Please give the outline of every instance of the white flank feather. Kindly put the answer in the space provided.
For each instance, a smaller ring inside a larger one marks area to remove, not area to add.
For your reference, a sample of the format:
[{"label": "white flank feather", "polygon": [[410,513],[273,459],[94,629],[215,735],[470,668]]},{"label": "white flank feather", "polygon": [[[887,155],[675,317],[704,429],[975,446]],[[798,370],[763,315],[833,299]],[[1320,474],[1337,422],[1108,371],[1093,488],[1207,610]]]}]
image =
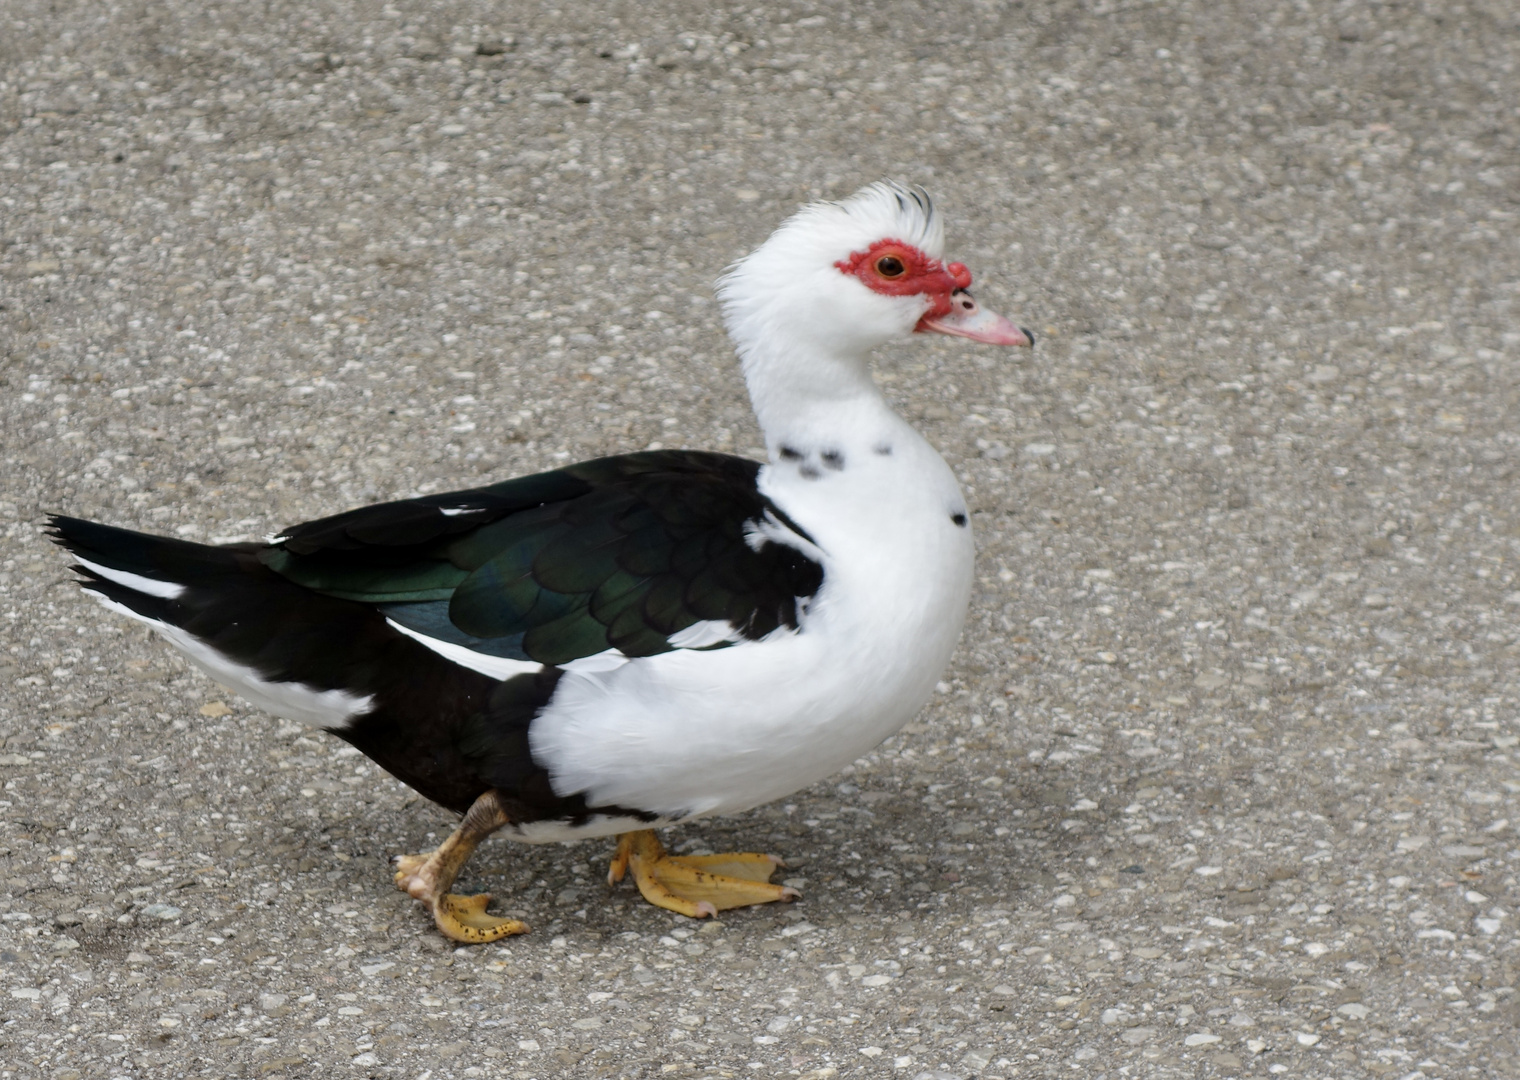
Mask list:
[{"label": "white flank feather", "polygon": [[105,566],[92,562],[81,557],[75,556],[78,563],[100,577],[122,586],[149,596],[168,599],[178,599],[186,590],[186,586],[172,582],[168,582]]}]

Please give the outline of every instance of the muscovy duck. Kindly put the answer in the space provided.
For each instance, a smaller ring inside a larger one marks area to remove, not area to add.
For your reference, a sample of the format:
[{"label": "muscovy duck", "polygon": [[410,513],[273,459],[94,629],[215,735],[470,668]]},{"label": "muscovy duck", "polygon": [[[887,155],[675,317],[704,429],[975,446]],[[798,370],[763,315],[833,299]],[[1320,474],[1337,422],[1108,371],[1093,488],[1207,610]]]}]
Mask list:
[{"label": "muscovy duck", "polygon": [[971,590],[973,551],[967,508],[951,468],[888,404],[867,371],[872,349],[916,332],[940,332],[998,345],[1032,345],[1032,335],[972,301],[966,267],[942,261],[942,220],[924,191],[883,181],[841,201],[805,206],[720,281],[720,302],[767,445],[767,463],[700,451],[647,451],[608,457],[478,488],[369,506],[290,528],[268,542],[210,546],[54,515],[50,535],[73,554],[83,587],[110,609],[148,624],[212,677],[270,713],[328,729],[423,795],[464,816],[457,830],[431,854],[396,857],[396,884],[428,907],[441,933],[465,944],[492,941],[528,928],[485,911],[488,898],[449,892],[472,849],[496,830],[526,843],[618,835],[609,881],[629,871],[650,903],[693,917],[799,895],[769,880],[780,860],[756,853],[685,857],[666,854],[654,828],[754,807],[804,788],[856,759],[907,723],[928,699],[957,642]]}]

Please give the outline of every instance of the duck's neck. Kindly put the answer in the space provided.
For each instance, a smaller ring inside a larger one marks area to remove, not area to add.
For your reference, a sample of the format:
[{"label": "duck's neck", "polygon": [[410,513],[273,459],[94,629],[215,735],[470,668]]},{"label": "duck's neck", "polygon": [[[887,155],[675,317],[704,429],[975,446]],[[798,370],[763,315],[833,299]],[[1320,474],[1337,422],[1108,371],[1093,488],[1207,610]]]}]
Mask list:
[{"label": "duck's neck", "polygon": [[874,438],[881,431],[900,422],[869,374],[866,356],[822,355],[818,350],[791,343],[740,345],[741,362],[752,405],[763,433],[770,459],[775,462],[791,451],[808,451],[827,444]]}]

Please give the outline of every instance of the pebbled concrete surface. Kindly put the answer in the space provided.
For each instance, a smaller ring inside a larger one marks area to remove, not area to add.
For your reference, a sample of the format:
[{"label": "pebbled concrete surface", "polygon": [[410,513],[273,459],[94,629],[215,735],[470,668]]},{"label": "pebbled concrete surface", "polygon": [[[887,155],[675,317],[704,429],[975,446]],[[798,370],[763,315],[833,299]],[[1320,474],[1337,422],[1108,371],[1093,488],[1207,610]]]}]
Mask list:
[{"label": "pebbled concrete surface", "polygon": [[[0,1077],[1121,1077],[1490,1078],[1510,1075],[1518,1047],[1517,456],[1520,15],[1504,0],[1373,5],[1260,2],[793,3],[726,12],[705,4],[251,3],[9,1],[0,11],[0,931]],[[781,805],[675,833],[684,850],[758,847],[785,855],[806,899],[699,926],[601,885],[607,845],[484,849],[471,876],[535,926],[533,935],[482,949],[451,950],[390,883],[384,857],[442,836],[450,820],[324,737],[246,709],[146,636],[81,599],[38,529],[55,508],[206,540],[245,537],[350,506],[657,444],[752,451],[757,438],[709,296],[713,278],[799,202],[892,174],[932,185],[985,301],[1045,332],[1032,356],[925,340],[881,361],[882,379],[965,478],[981,549],[980,587],[960,655],[925,715],[848,772]]]}]

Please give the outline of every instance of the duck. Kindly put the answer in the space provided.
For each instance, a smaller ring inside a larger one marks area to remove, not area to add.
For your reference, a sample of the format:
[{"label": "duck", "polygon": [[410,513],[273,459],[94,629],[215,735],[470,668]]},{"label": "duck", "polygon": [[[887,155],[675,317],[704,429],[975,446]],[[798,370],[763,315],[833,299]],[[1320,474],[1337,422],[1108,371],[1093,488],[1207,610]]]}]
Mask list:
[{"label": "duck", "polygon": [[657,830],[711,816],[736,814],[797,792],[846,766],[899,730],[927,703],[957,644],[971,596],[974,551],[968,507],[951,466],[891,405],[870,374],[872,352],[930,332],[1000,347],[1032,346],[1034,334],[975,302],[966,265],[944,261],[943,218],[924,189],[884,180],[840,200],[806,204],[721,277],[716,294],[764,440],[766,461],[697,450],[653,449],[610,456],[469,489],[370,505],[288,528],[266,541],[210,545],[54,514],[48,535],[71,555],[81,588],[114,613],[146,624],[193,664],[264,712],[329,731],[425,798],[462,816],[456,829],[432,852],[393,856],[395,885],[419,901],[447,939],[475,945],[527,931],[524,922],[488,913],[490,894],[456,895],[453,883],[478,844],[495,833],[526,844],[616,837],[607,880],[614,885],[628,874],[649,903],[691,918],[799,897],[798,889],[771,881],[782,860],[757,851],[682,857],[665,851]]}]

